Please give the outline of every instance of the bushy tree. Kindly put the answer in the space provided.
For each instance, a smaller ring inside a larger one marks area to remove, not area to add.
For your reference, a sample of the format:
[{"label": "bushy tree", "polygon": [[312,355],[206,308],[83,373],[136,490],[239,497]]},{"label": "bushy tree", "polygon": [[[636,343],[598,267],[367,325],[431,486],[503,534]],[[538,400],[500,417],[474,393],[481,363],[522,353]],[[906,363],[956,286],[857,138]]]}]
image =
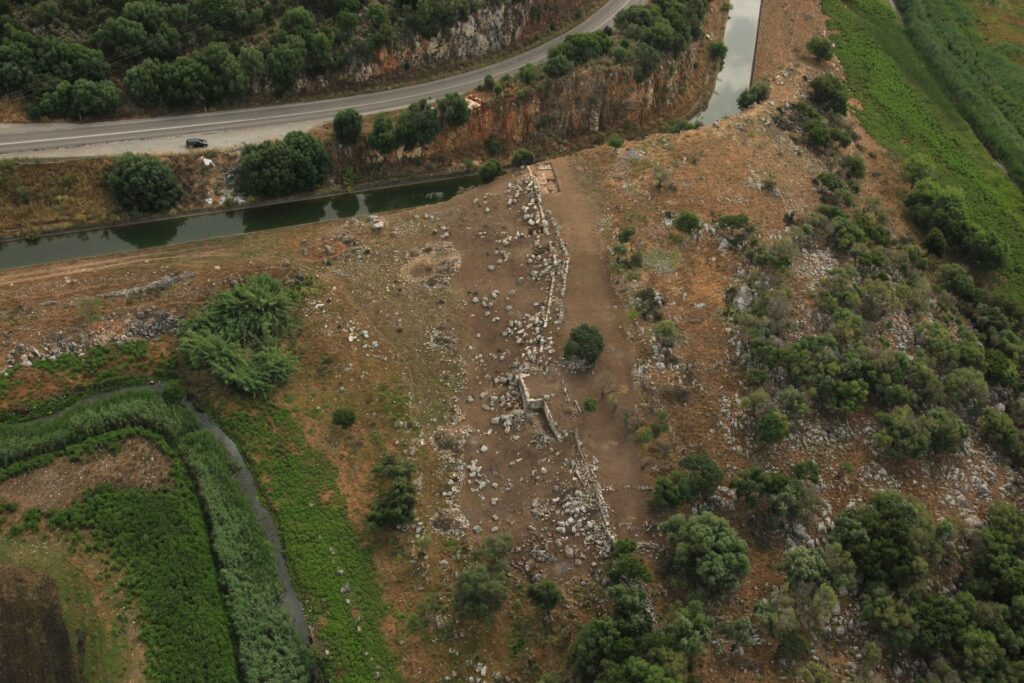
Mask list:
[{"label": "bushy tree", "polygon": [[530,584],[527,590],[527,595],[531,602],[539,609],[548,614],[557,606],[562,602],[562,594],[554,582],[548,580],[544,580]]},{"label": "bushy tree", "polygon": [[843,115],[847,114],[847,96],[844,84],[837,77],[830,75],[821,75],[812,80],[810,100],[825,112]]},{"label": "bushy tree", "polygon": [[473,564],[462,571],[456,581],[454,600],[456,614],[461,618],[467,618],[484,620],[492,618],[502,606],[506,597],[506,590],[502,576],[490,571],[483,564]]},{"label": "bushy tree", "polygon": [[444,127],[455,127],[460,126],[468,122],[470,117],[470,112],[468,104],[465,98],[461,95],[457,93],[448,93],[439,100],[437,104],[438,115],[441,123]]},{"label": "bushy tree", "polygon": [[427,100],[421,100],[412,104],[400,114],[395,124],[395,134],[397,142],[407,150],[411,150],[431,142],[440,133],[441,125],[438,116],[438,110],[428,104]]},{"label": "bushy tree", "polygon": [[34,118],[66,118],[80,120],[111,115],[120,105],[120,95],[112,80],[92,81],[84,79],[79,79],[73,82],[65,81],[60,82],[55,89],[39,97],[29,108],[29,114]]},{"label": "bushy tree", "polygon": [[688,211],[683,211],[676,215],[673,220],[673,227],[676,229],[688,234],[693,234],[701,229],[701,222],[698,216],[692,212]]},{"label": "bushy tree", "polygon": [[994,408],[989,407],[983,411],[978,424],[981,435],[992,447],[1018,464],[1024,461],[1024,444],[1022,440],[1020,431],[1010,416]]},{"label": "bushy tree", "polygon": [[376,151],[382,154],[386,154],[396,150],[399,145],[394,125],[394,121],[389,116],[379,116],[374,121],[371,133],[367,136],[367,144]]},{"label": "bushy tree", "polygon": [[536,158],[533,152],[525,148],[521,148],[516,150],[511,159],[511,165],[517,167],[524,167],[534,163]]},{"label": "bushy tree", "polygon": [[770,96],[770,87],[768,83],[763,81],[759,81],[743,91],[738,97],[737,102],[741,109],[746,109],[755,104],[765,101]]},{"label": "bushy tree", "polygon": [[414,468],[412,462],[387,454],[373,467],[373,473],[377,483],[377,492],[366,520],[372,525],[382,527],[396,527],[413,522],[415,518],[415,489],[412,479]]},{"label": "bushy tree", "polygon": [[182,195],[182,189],[171,168],[161,160],[149,155],[127,153],[118,157],[105,175],[105,183],[119,204],[127,210],[144,213],[167,211],[178,203]]},{"label": "bushy tree", "polygon": [[722,471],[714,461],[704,452],[696,452],[683,457],[680,462],[680,468],[656,480],[651,504],[660,509],[670,509],[699,498],[705,498],[714,494],[723,479]]},{"label": "bushy tree", "polygon": [[919,416],[915,415],[909,406],[904,405],[876,415],[879,427],[874,436],[875,442],[884,456],[895,458],[922,458],[926,456],[950,453],[959,448],[968,433],[966,425],[957,417],[946,409],[934,408]]},{"label": "bushy tree", "polygon": [[733,589],[745,578],[750,568],[746,543],[732,528],[726,520],[710,512],[702,512],[688,517],[678,514],[659,525],[659,531],[665,535],[671,554],[670,567],[682,578],[709,592],[718,593]]},{"label": "bushy tree", "polygon": [[479,167],[478,174],[482,183],[489,183],[502,174],[502,168],[500,163],[494,159],[490,159]]},{"label": "bushy tree", "polygon": [[808,42],[806,46],[808,50],[814,57],[820,61],[826,61],[832,58],[834,49],[832,43],[828,38],[821,36],[815,36]]},{"label": "bushy tree", "polygon": [[759,467],[755,467],[740,471],[730,482],[730,486],[735,489],[738,500],[742,501],[750,510],[754,521],[770,529],[783,527],[814,512],[820,502],[820,498],[814,486],[819,480],[818,468],[813,461],[802,461],[791,466],[789,473],[767,471]]},{"label": "bushy tree", "polygon": [[939,554],[936,526],[927,512],[919,502],[891,490],[874,494],[866,504],[847,509],[837,518],[835,527],[830,538],[839,543],[852,557],[862,584],[877,582],[894,589],[907,587],[925,575]]},{"label": "bushy tree", "polygon": [[353,109],[344,109],[336,113],[333,120],[333,129],[336,140],[339,144],[348,145],[353,145],[358,142],[361,134],[362,126],[362,115]]},{"label": "bushy tree", "polygon": [[565,358],[572,361],[578,361],[590,366],[595,364],[604,348],[604,341],[600,332],[597,328],[587,324],[582,324],[573,328],[564,349]]},{"label": "bushy tree", "polygon": [[651,577],[650,571],[642,559],[635,554],[637,546],[634,541],[627,539],[619,539],[613,545],[606,573],[609,580],[613,583],[631,583],[649,581]]},{"label": "bushy tree", "polygon": [[997,502],[988,510],[988,521],[979,534],[981,544],[972,568],[971,590],[981,597],[993,599],[1009,604],[1024,594],[1024,511],[1007,502]]},{"label": "bushy tree", "polygon": [[248,145],[243,148],[239,167],[242,187],[246,193],[259,196],[272,197],[301,192],[311,191],[323,183],[330,168],[330,160],[322,143],[305,132],[294,131],[285,135],[283,140],[266,141],[253,145]]}]

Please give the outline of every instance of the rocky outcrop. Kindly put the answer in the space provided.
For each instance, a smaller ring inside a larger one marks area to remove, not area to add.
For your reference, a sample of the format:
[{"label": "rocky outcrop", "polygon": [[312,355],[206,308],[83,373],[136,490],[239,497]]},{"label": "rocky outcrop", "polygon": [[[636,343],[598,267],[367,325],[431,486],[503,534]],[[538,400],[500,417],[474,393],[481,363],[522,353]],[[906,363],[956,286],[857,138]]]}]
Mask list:
[{"label": "rocky outcrop", "polygon": [[394,46],[382,49],[366,59],[354,62],[335,74],[300,83],[297,89],[308,92],[315,92],[349,85],[370,83],[375,81],[390,82],[428,73],[435,74],[439,68],[464,66],[487,56],[520,48],[558,30],[566,29],[600,4],[601,0],[504,0],[499,2],[478,3],[483,6],[471,13],[466,19],[440,31],[437,35],[430,38],[416,36],[402,40]]},{"label": "rocky outcrop", "polygon": [[[706,38],[694,43],[688,51],[678,57],[666,57],[652,76],[637,83],[631,66],[600,63],[578,68],[558,79],[544,79],[535,86],[512,84],[496,97],[480,93],[481,106],[475,109],[468,124],[444,133],[428,146],[410,151],[401,150],[383,157],[362,144],[344,148],[330,145],[337,156],[335,168],[352,168],[361,181],[464,169],[467,161],[480,161],[494,155],[487,149],[496,145],[507,155],[520,146],[550,156],[601,143],[614,131],[633,138],[651,132],[667,121],[693,116],[703,109],[712,92],[718,68],[709,61]],[[713,35],[719,34],[722,27],[708,26]]]}]

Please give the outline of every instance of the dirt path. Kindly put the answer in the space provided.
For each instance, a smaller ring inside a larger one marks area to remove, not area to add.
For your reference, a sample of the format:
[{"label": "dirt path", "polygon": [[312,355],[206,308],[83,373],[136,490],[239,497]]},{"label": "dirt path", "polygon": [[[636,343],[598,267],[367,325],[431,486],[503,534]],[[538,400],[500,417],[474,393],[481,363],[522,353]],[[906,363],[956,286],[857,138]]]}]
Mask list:
[{"label": "dirt path", "polygon": [[578,178],[569,159],[563,158],[552,162],[562,192],[545,196],[545,204],[561,221],[563,236],[571,258],[565,303],[566,319],[556,340],[556,348],[562,348],[572,328],[585,322],[600,328],[605,341],[605,349],[593,373],[566,375],[566,383],[573,398],[582,403],[585,398],[601,399],[597,411],[583,415],[580,421],[580,434],[586,450],[599,461],[598,476],[611,512],[612,525],[617,536],[638,535],[648,515],[645,495],[638,495],[638,488],[649,484],[642,470],[643,457],[625,423],[624,417],[637,403],[632,381],[632,370],[637,354],[626,333],[627,314],[612,286],[607,254],[598,228],[601,217],[597,200]]}]

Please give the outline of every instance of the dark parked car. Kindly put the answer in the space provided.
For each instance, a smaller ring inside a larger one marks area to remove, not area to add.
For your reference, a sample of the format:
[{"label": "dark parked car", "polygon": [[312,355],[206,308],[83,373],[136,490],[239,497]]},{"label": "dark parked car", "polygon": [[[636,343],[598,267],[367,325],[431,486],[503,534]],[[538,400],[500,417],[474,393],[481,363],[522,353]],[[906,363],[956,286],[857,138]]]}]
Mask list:
[{"label": "dark parked car", "polygon": [[209,146],[207,140],[200,138],[188,138],[186,141],[185,146],[190,149],[197,148],[205,148]]}]

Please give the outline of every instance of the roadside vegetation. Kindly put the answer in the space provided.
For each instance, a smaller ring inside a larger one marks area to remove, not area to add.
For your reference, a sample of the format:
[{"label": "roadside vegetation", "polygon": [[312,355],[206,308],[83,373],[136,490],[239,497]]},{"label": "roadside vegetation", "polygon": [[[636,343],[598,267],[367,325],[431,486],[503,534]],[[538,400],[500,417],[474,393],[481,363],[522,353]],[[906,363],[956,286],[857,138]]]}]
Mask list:
[{"label": "roadside vegetation", "polygon": [[[263,0],[225,3],[197,0],[167,3],[139,0],[109,8],[93,1],[67,6],[52,1],[4,6],[0,18],[0,64],[0,95],[19,99],[32,117],[84,119],[111,115],[126,101],[141,109],[193,109],[233,102],[270,93],[278,97],[291,93],[300,83],[316,79],[336,79],[375,60],[381,50],[400,49],[420,38],[432,38],[488,5],[480,0],[410,3],[365,3],[358,0],[313,3],[307,6]],[[548,13],[552,20],[561,16],[558,8]]]}]

